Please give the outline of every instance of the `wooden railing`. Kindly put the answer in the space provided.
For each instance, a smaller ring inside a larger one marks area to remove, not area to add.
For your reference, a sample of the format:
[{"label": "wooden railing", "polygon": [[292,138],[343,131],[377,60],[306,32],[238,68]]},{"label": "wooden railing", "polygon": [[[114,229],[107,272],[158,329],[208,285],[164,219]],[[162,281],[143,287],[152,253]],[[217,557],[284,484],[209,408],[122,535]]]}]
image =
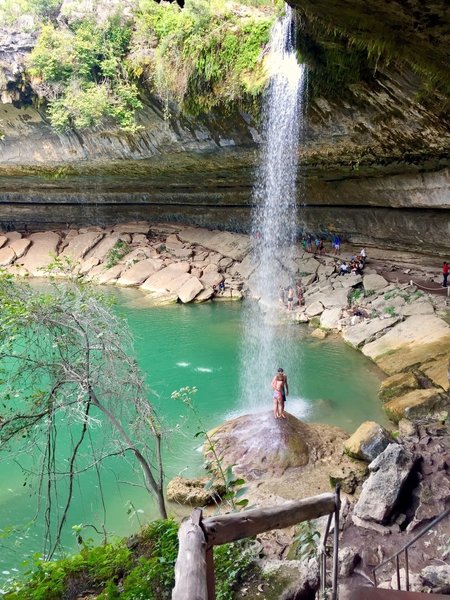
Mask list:
[{"label": "wooden railing", "polygon": [[179,533],[179,550],[175,568],[175,586],[172,593],[172,600],[215,600],[215,582],[213,552],[213,546],[224,544],[272,530],[285,528],[329,514],[335,516],[335,524],[332,599],[337,597],[337,549],[339,514],[340,503],[339,498],[339,489],[335,494],[327,493],[297,501],[290,501],[276,507],[248,510],[241,512],[203,518],[202,509],[195,509],[189,518],[182,523]]}]

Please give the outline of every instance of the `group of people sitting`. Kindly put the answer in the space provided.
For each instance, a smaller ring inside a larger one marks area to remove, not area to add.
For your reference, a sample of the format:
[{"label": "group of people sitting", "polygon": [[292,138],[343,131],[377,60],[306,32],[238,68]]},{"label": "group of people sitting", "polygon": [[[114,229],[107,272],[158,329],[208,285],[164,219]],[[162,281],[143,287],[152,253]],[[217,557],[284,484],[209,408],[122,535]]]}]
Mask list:
[{"label": "group of people sitting", "polygon": [[287,308],[288,311],[292,311],[295,306],[301,306],[304,302],[303,289],[299,280],[295,285],[295,292],[294,289],[294,285],[289,285],[286,289],[280,286],[279,291],[279,304]]},{"label": "group of people sitting", "polygon": [[352,256],[349,262],[344,260],[341,264],[339,268],[339,275],[345,275],[349,273],[356,274],[362,274],[365,265],[366,259],[366,253],[365,248],[362,248],[358,256]]}]

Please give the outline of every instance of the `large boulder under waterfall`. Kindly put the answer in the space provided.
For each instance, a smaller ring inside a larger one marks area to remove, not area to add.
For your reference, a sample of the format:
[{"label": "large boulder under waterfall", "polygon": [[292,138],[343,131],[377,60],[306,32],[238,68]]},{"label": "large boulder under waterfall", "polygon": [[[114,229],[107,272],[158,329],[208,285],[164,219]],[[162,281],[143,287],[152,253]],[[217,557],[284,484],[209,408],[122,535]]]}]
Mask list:
[{"label": "large boulder under waterfall", "polygon": [[[335,453],[338,446],[342,447],[342,443],[348,436],[342,429],[332,426],[305,423],[286,412],[286,419],[275,419],[271,411],[259,413],[243,415],[225,423],[208,433],[223,469],[231,465],[235,474],[250,480],[266,477],[276,477],[281,475],[288,469],[306,466],[310,463]],[[205,457],[212,471],[217,471],[217,460],[207,443],[205,449]]]}]

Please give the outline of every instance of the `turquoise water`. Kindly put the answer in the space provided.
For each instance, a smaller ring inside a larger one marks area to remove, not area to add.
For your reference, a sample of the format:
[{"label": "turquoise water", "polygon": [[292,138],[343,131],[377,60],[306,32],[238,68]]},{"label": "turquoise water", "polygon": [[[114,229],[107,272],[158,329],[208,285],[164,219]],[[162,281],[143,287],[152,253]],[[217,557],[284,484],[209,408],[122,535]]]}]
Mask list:
[{"label": "turquoise water", "polygon": [[[267,382],[267,396],[255,399],[242,398],[239,388],[240,352],[244,313],[240,304],[212,303],[200,305],[178,305],[159,308],[148,308],[138,290],[111,290],[118,300],[117,310],[127,319],[135,338],[138,361],[147,375],[154,402],[162,419],[166,433],[164,445],[165,471],[168,479],[179,473],[187,476],[201,473],[202,458],[198,448],[200,440],[193,437],[200,427],[181,403],[171,399],[171,392],[185,386],[195,386],[199,389],[194,399],[206,428],[212,427],[232,416],[245,413],[247,404],[256,404],[260,410],[272,409],[270,381]],[[288,374],[290,391],[286,409],[304,420],[336,424],[352,432],[363,420],[385,421],[376,395],[382,373],[358,352],[348,347],[338,338],[330,338],[324,342],[311,338],[307,327],[287,324],[280,327],[279,335],[286,337],[286,347],[278,359]],[[0,540],[0,582],[13,576],[25,557],[40,550],[43,527],[41,518],[31,525],[36,509],[36,491],[24,482],[26,477],[12,456],[7,456],[0,463],[0,527],[20,526],[17,531]],[[155,516],[153,505],[147,493],[135,484],[141,483],[131,465],[123,459],[112,458],[102,465],[100,472],[106,509],[106,529],[110,534],[125,535],[138,528],[139,524]],[[101,525],[104,516],[97,475],[92,471],[81,474],[78,480],[64,543],[70,551],[77,547],[70,526],[81,523]],[[101,439],[101,428],[93,431],[93,442]],[[30,456],[25,466],[32,468],[33,461]],[[177,512],[176,507],[170,507],[168,511]]]}]

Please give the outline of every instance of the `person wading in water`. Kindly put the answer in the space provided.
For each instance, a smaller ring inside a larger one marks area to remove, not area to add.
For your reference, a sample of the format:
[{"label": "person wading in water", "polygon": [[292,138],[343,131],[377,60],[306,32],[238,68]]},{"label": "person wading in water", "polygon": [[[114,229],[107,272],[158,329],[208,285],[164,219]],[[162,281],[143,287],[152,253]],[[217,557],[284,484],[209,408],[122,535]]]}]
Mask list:
[{"label": "person wading in water", "polygon": [[277,373],[274,377],[271,384],[274,391],[273,395],[274,405],[274,416],[277,420],[277,418],[286,418],[284,409],[286,398],[288,394],[288,386],[287,377],[282,368],[278,368]]}]

